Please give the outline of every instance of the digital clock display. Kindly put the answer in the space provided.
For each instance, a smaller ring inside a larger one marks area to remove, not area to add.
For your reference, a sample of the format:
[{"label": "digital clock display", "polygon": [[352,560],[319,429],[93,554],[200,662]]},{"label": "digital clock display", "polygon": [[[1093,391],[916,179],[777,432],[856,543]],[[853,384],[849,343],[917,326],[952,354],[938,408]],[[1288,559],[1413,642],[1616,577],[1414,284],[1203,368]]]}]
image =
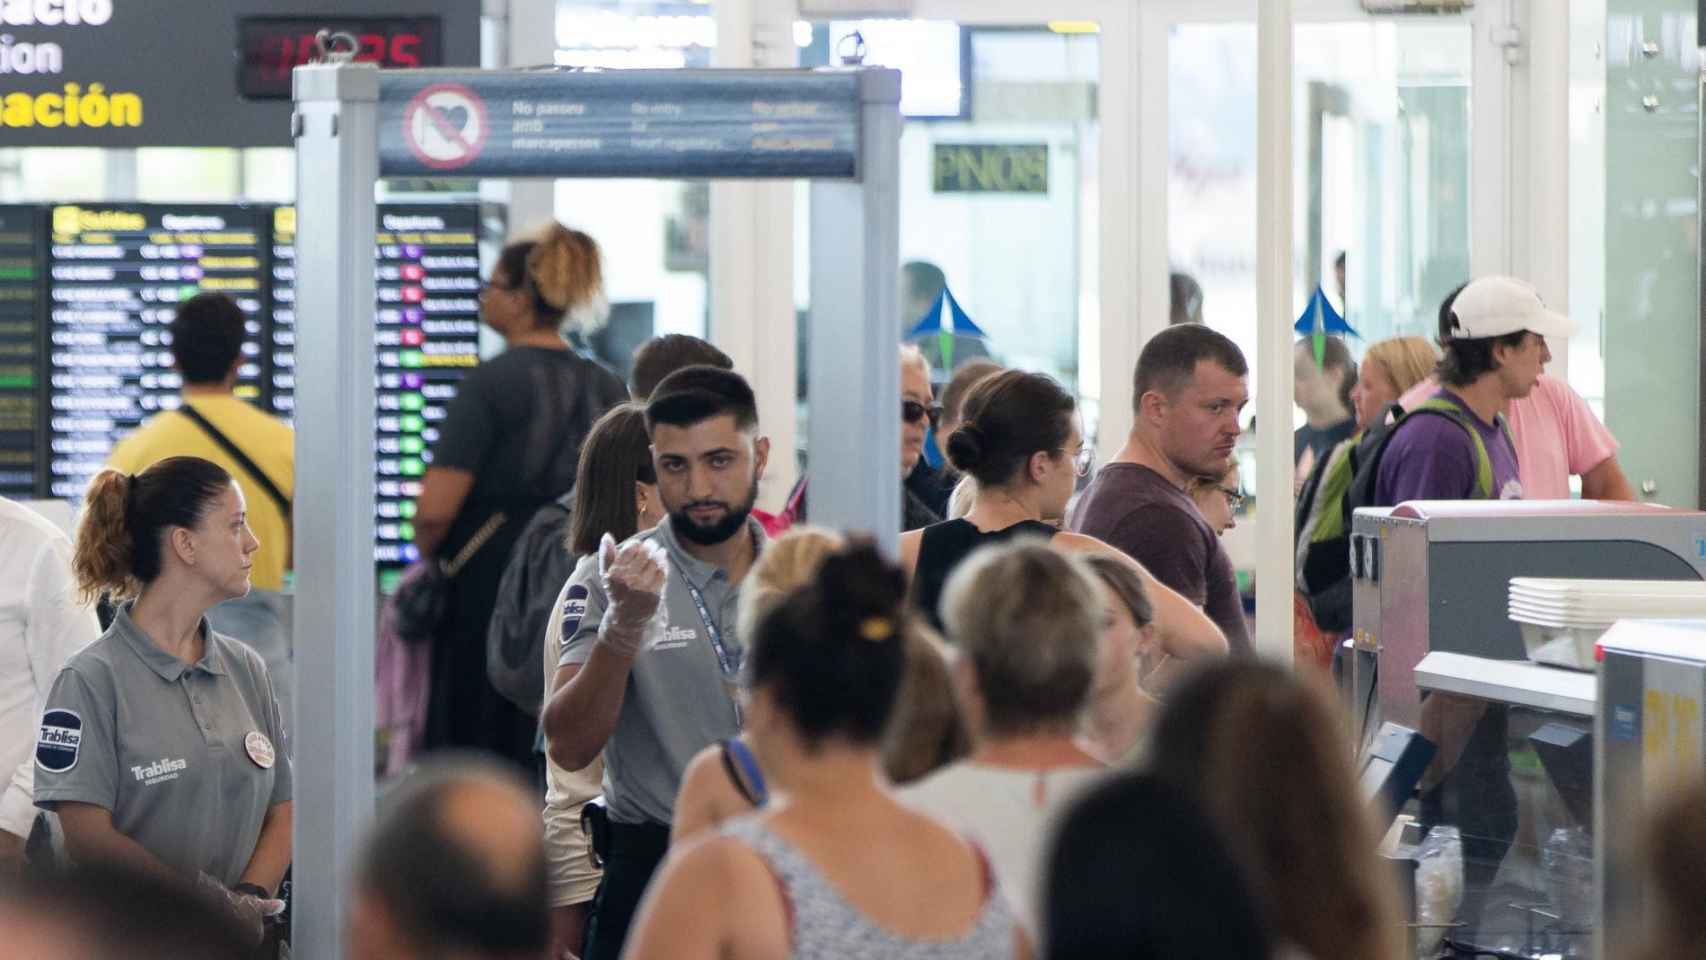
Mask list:
[{"label": "digital clock display", "polygon": [[384,68],[412,68],[442,66],[441,24],[438,17],[321,17],[286,17],[264,16],[238,19],[238,83],[240,95],[249,99],[291,99],[291,70],[312,60],[316,34],[323,29],[350,34],[357,40],[357,61],[375,63]]}]

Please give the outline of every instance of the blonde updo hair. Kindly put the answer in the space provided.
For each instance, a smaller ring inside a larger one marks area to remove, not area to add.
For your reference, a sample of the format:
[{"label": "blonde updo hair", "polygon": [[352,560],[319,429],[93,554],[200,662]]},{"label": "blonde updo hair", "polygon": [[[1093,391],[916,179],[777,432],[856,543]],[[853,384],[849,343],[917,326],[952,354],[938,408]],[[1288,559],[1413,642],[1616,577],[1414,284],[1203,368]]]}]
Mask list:
[{"label": "blonde updo hair", "polygon": [[533,238],[513,242],[505,247],[499,257],[498,266],[512,286],[523,289],[529,294],[538,327],[560,327],[567,316],[577,328],[593,327],[603,320],[608,304],[603,292],[602,257],[598,243],[585,233],[552,221]]},{"label": "blonde updo hair", "polygon": [[812,582],[828,557],[845,546],[845,540],[839,533],[827,529],[803,525],[793,527],[781,537],[766,546],[742,584],[737,610],[737,628],[739,636],[749,641],[754,636],[759,619],[777,605],[790,592]]},{"label": "blonde updo hair", "polygon": [[1423,337],[1407,336],[1382,340],[1370,346],[1365,354],[1364,363],[1375,362],[1384,370],[1401,396],[1432,374],[1438,362],[1437,350]]},{"label": "blonde updo hair", "polygon": [[132,476],[110,468],[95,475],[88,487],[74,545],[72,568],[83,602],[90,602],[105,594],[116,600],[135,597],[163,571],[165,536],[172,527],[196,528],[218,500],[233,484],[230,474],[218,465],[204,459],[188,456],[167,458]]}]

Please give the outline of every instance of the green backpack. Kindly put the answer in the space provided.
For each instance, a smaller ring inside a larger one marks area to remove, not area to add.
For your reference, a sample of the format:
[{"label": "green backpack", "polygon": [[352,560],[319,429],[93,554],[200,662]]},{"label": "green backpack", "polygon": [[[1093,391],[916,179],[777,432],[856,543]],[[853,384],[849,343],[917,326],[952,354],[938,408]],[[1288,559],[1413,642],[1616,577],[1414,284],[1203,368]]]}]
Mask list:
[{"label": "green backpack", "polygon": [[[1354,510],[1363,507],[1382,505],[1374,502],[1380,463],[1392,438],[1404,422],[1414,416],[1442,416],[1461,426],[1473,444],[1477,467],[1476,486],[1471,499],[1494,499],[1496,495],[1491,458],[1481,435],[1456,404],[1435,397],[1406,412],[1394,403],[1377,419],[1376,425],[1339,444],[1318,464],[1299,494],[1295,521],[1296,589],[1304,598],[1320,629],[1331,632],[1349,631],[1351,624],[1350,530]],[[1496,421],[1508,440],[1512,437],[1502,415]]]}]

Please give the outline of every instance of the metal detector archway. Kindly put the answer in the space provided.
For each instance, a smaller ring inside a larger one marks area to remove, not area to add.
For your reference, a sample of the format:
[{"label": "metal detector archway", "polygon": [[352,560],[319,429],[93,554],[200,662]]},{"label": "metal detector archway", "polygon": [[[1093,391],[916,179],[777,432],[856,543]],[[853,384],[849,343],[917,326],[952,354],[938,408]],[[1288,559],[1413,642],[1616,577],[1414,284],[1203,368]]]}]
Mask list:
[{"label": "metal detector archway", "polygon": [[901,517],[896,485],[879,479],[898,476],[898,165],[900,76],[892,70],[380,71],[367,64],[336,63],[298,67],[294,76],[297,193],[296,618],[294,949],[306,957],[338,958],[352,889],[354,851],[373,813],[373,641],[375,622],[373,581],[375,366],[373,329],[375,186],[381,176],[741,178],[811,178],[810,441],[813,519],[831,527],[871,531],[892,554]]}]

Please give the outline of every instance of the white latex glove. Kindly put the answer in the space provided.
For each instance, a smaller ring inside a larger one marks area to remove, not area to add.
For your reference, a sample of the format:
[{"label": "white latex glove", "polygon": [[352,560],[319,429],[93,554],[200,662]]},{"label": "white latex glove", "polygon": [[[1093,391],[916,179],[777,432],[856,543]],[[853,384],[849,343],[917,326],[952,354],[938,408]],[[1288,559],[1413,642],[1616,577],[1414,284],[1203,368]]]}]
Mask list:
[{"label": "white latex glove", "polygon": [[599,573],[604,591],[609,598],[610,606],[597,640],[623,656],[635,657],[643,646],[647,630],[659,608],[667,576],[667,556],[662,548],[653,542],[634,540],[618,547],[610,534],[606,533],[600,542]]},{"label": "white latex glove", "polygon": [[286,908],[285,902],[280,899],[262,898],[249,894],[235,892],[207,873],[203,872],[198,875],[197,886],[200,893],[218,906],[229,912],[238,922],[245,936],[253,946],[258,946],[265,938],[265,925],[267,918],[280,916]]}]

